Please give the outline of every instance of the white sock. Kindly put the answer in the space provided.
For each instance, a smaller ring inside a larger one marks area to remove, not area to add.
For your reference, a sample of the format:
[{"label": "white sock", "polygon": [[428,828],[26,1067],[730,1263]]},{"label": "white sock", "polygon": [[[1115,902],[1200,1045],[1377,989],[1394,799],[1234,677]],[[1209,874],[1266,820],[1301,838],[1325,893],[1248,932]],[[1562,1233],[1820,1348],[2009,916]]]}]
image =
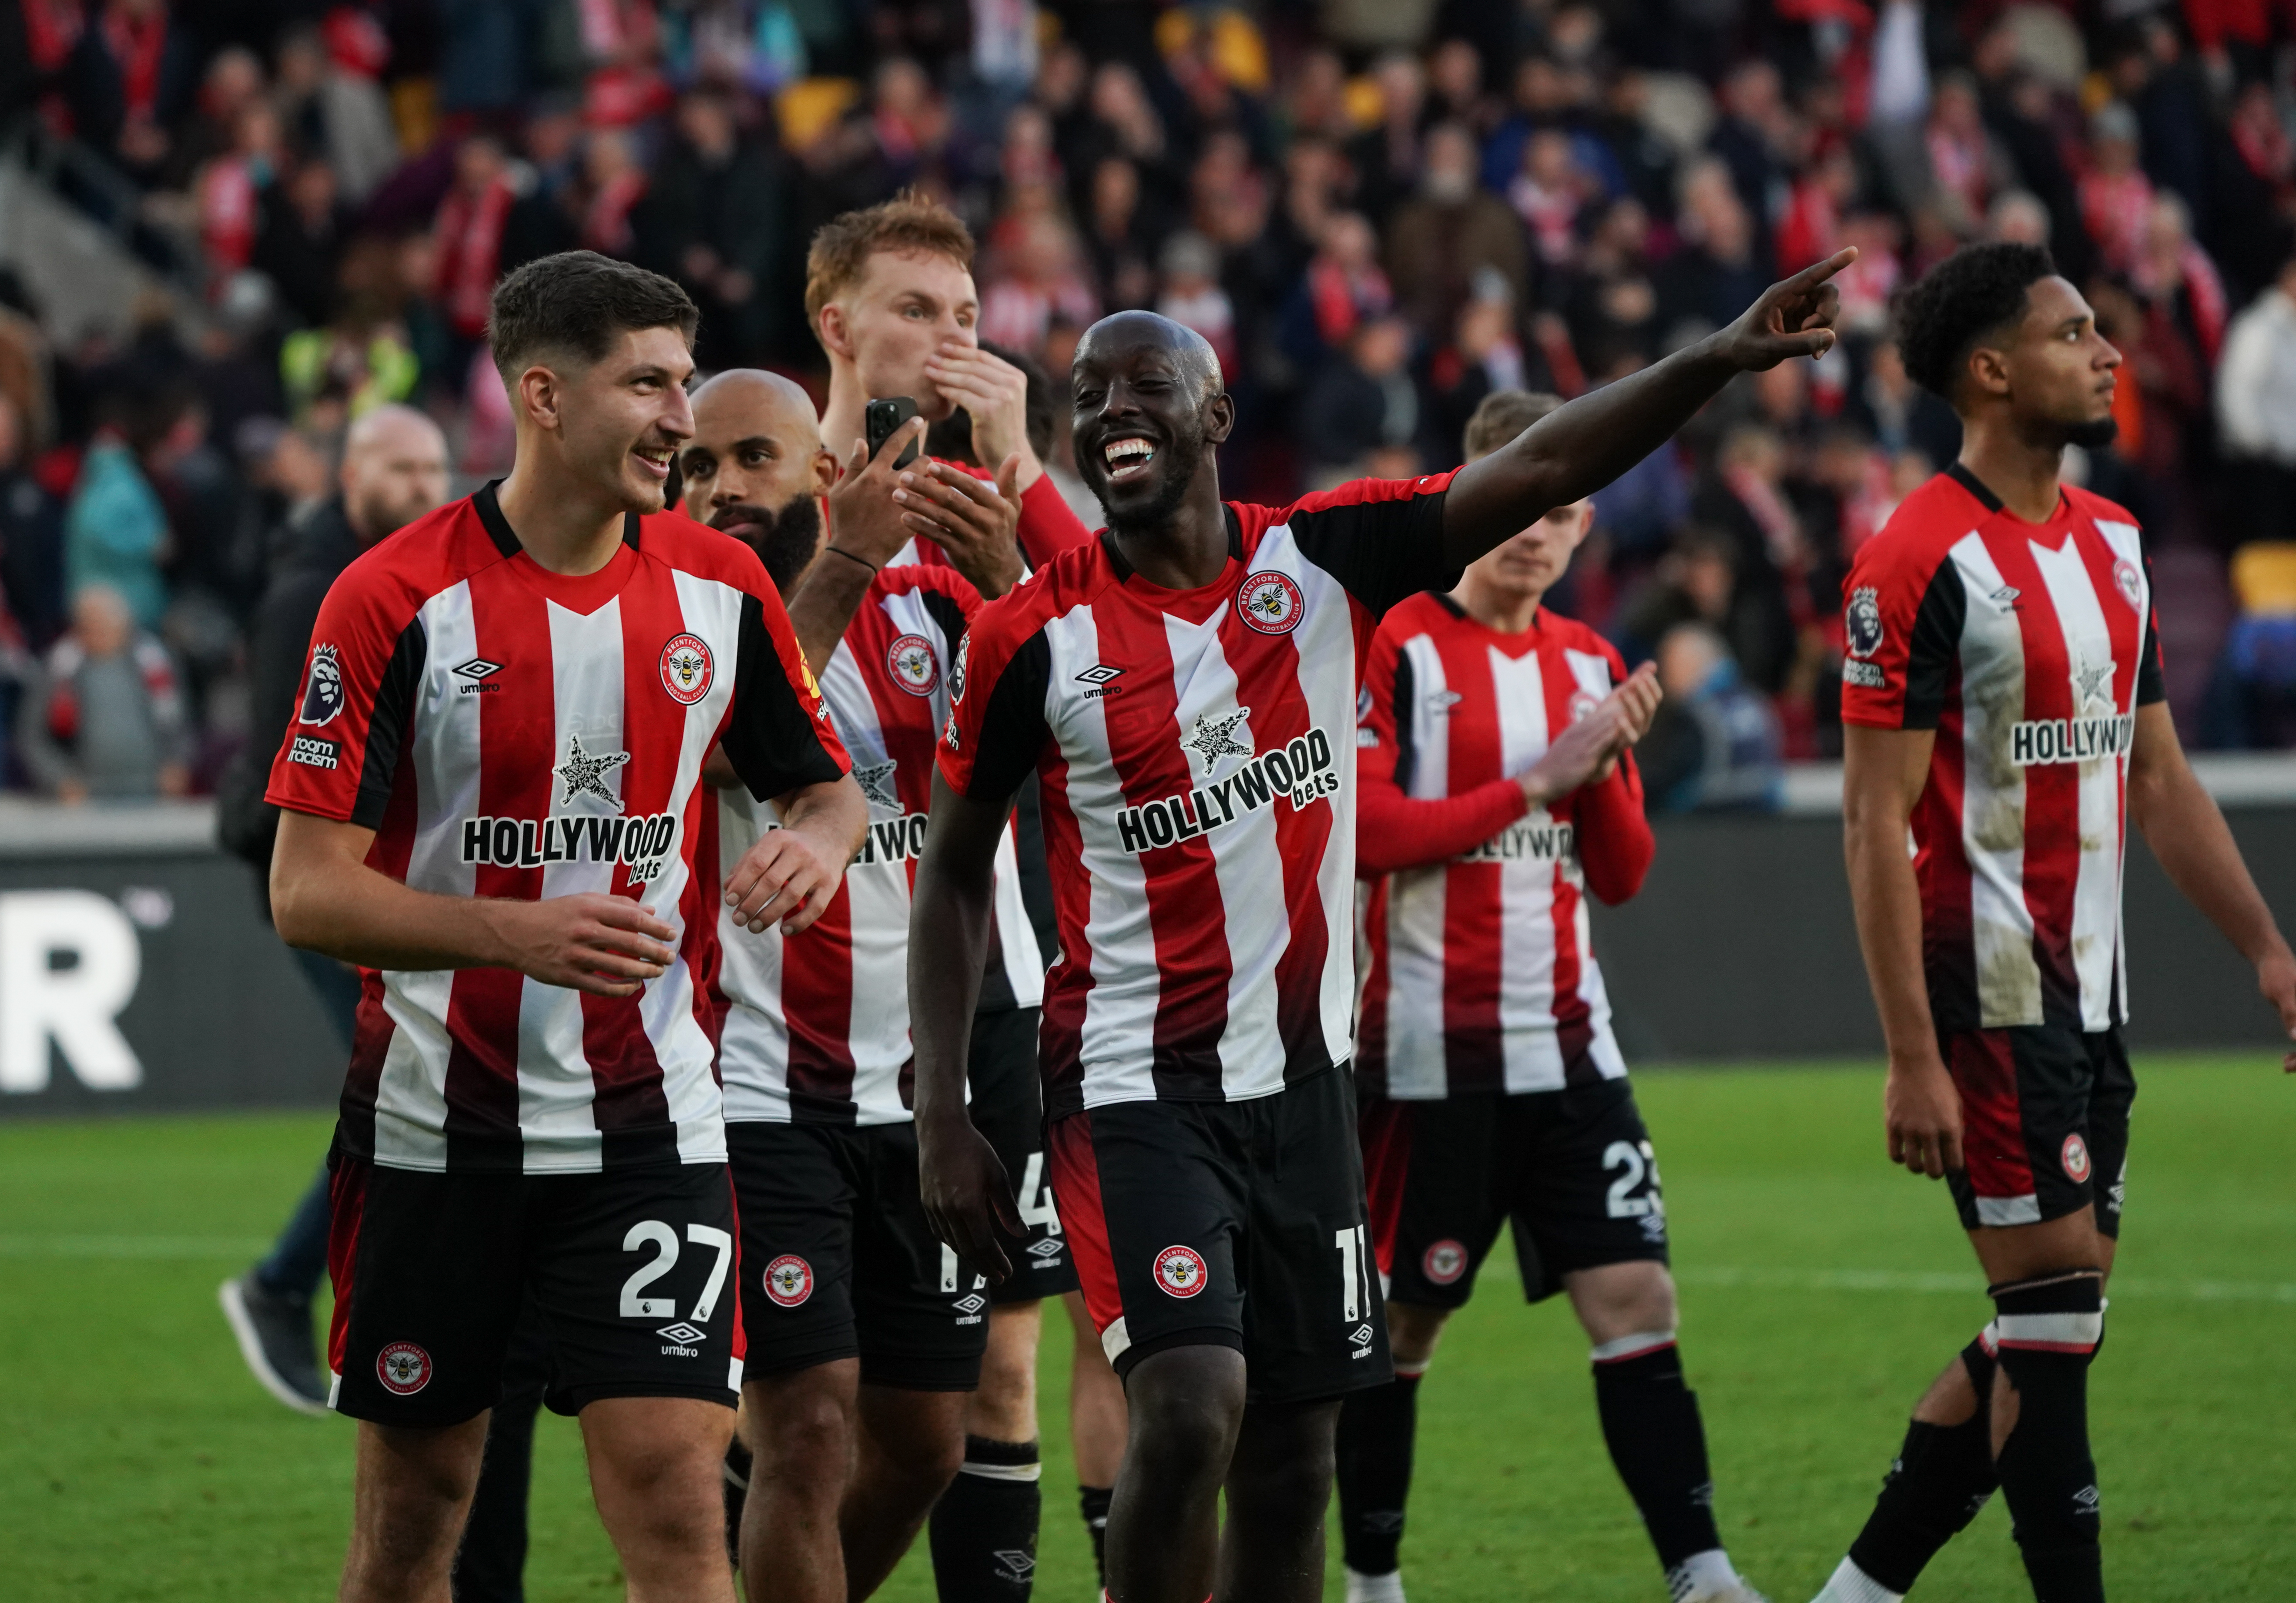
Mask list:
[{"label": "white sock", "polygon": [[1668,1572],[1667,1580],[1671,1598],[1677,1603],[1723,1594],[1737,1583],[1739,1578],[1725,1550],[1718,1548],[1695,1553]]},{"label": "white sock", "polygon": [[1887,1589],[1865,1574],[1850,1558],[1846,1556],[1813,1603],[1902,1603],[1903,1594]]},{"label": "white sock", "polygon": [[1346,1603],[1405,1603],[1405,1594],[1398,1570],[1378,1575],[1365,1575],[1344,1566]]}]

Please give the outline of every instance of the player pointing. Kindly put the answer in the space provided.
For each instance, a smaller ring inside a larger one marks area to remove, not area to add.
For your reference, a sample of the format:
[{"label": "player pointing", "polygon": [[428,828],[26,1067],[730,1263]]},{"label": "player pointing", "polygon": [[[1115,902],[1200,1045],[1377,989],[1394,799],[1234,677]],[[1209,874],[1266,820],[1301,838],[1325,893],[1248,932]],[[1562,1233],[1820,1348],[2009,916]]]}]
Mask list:
[{"label": "player pointing", "polygon": [[2187,767],[2163,698],[2150,577],[2136,521],[2121,507],[2060,480],[2063,447],[2110,442],[2118,352],[2099,333],[2091,309],[2038,247],[1998,243],[1960,251],[1907,292],[1900,340],[1909,374],[1955,406],[1964,428],[1960,459],[1909,497],[1858,556],[1849,582],[1844,687],[1846,852],[1861,942],[1890,1051],[1885,1108],[1890,1160],[1948,1182],[1989,1287],[1997,1315],[1922,1398],[1872,1517],[1824,1591],[1821,1603],[1894,1603],[1997,1486],[2005,1493],[2026,1571],[2042,1603],[2098,1603],[2100,1500],[2087,1425],[2087,1385],[2121,1217],[2133,1079],[2123,1039],[2127,983],[2120,921],[2126,826],[2134,822],[2177,885],[2256,967],[2261,991],[2296,1036],[2296,966],[2216,806]]},{"label": "player pointing", "polygon": [[[1062,954],[1048,982],[1042,1046],[1054,1191],[1095,1323],[1131,1402],[1130,1439],[1107,1532],[1108,1592],[1120,1603],[1200,1603],[1208,1593],[1267,1603],[1317,1598],[1338,1399],[1390,1377],[1368,1239],[1347,1063],[1351,1052],[1355,703],[1370,631],[1381,614],[1646,456],[1735,374],[1831,348],[1834,273],[1847,252],[1768,292],[1737,324],[1652,368],[1560,410],[1500,450],[1456,473],[1349,484],[1278,509],[1222,501],[1214,455],[1234,420],[1211,349],[1179,325],[1144,312],[1104,318],[1080,344],[1073,374],[1075,450],[1111,527],[980,614],[961,653],[914,908],[910,975],[922,1192],[942,1237],[995,1279],[1010,1273],[995,1227],[1016,1225],[1008,1180],[964,1112],[966,1036],[988,933],[993,859],[1012,793],[1032,769],[1040,776]],[[1224,1490],[1229,1526],[1219,1543],[1215,1512]]]}]

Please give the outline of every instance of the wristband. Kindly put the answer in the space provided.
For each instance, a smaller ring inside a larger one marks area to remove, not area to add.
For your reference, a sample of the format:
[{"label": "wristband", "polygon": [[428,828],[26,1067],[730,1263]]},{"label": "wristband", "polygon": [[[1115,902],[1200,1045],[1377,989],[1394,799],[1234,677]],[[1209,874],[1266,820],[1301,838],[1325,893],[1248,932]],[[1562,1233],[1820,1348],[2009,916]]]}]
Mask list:
[{"label": "wristband", "polygon": [[839,547],[832,544],[826,544],[824,548],[827,552],[840,555],[867,569],[874,575],[882,571],[877,564],[873,564],[846,549]]}]

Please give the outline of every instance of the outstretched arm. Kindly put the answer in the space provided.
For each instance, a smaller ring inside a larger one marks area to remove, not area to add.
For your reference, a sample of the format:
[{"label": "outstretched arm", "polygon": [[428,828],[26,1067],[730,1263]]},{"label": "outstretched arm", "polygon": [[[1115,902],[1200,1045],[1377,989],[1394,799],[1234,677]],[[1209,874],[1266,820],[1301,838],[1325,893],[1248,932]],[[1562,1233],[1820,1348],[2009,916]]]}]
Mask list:
[{"label": "outstretched arm", "polygon": [[[2217,804],[2189,768],[2165,703],[2155,703],[2137,708],[2128,794],[2130,815],[2174,884],[2256,968],[2259,991],[2278,1014],[2292,1040],[2296,1040],[2296,960],[2254,883]],[[2296,1074],[2296,1048],[2284,1055],[2284,1071]]]},{"label": "outstretched arm", "polygon": [[996,1229],[1018,1236],[1022,1231],[1009,1180],[994,1150],[974,1128],[965,1110],[965,1087],[971,1026],[990,936],[995,854],[1012,805],[1009,796],[994,801],[961,795],[938,772],[934,779],[927,840],[914,881],[908,978],[914,1068],[914,1109],[922,1198],[934,1232],[977,1271],[999,1285],[1012,1273]]},{"label": "outstretched arm", "polygon": [[1464,566],[1554,508],[1583,498],[1612,481],[1666,441],[1739,372],[1766,370],[1792,357],[1819,357],[1833,348],[1839,295],[1828,280],[1857,256],[1855,249],[1842,251],[1767,291],[1734,324],[1647,369],[1594,391],[1550,414],[1513,442],[1459,471],[1447,492],[1444,539],[1452,561]]}]

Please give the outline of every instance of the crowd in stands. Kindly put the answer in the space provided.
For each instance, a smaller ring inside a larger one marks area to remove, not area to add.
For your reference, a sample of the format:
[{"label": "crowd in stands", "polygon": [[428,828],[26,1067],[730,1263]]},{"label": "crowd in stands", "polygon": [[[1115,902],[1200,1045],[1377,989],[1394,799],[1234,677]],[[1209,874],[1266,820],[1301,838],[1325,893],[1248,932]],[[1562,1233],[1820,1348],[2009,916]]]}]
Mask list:
[{"label": "crowd in stands", "polygon": [[[160,288],[111,325],[57,327],[28,270],[0,269],[0,676],[7,784],[67,798],[209,789],[245,728],[242,631],[287,530],[328,496],[343,429],[370,406],[405,399],[447,425],[461,487],[505,468],[511,420],[482,342],[489,289],[520,261],[575,246],[626,257],[678,278],[702,307],[700,363],[823,372],[800,302],[806,241],[826,218],[915,185],[952,204],[980,239],[980,334],[1063,375],[1079,332],[1107,310],[1150,306],[1199,330],[1217,349],[1241,417],[1222,467],[1229,494],[1275,501],[1357,474],[1405,475],[1456,464],[1464,420],[1496,387],[1578,394],[1649,364],[1733,316],[1767,283],[1849,243],[1842,344],[1732,387],[1682,437],[1598,497],[1598,528],[1554,603],[1660,667],[1671,710],[1645,754],[1660,805],[1760,803],[1780,761],[1837,752],[1841,573],[1899,499],[1957,450],[1952,413],[1910,384],[1889,335],[1892,292],[1969,239],[2046,242],[2124,354],[2117,441],[2073,469],[2144,522],[2156,573],[2174,708],[2189,740],[2219,747],[2296,743],[2296,12],[2260,0],[1930,4],[1875,0],[22,0],[0,15],[0,120],[13,150],[92,152],[135,198],[107,217]],[[47,181],[88,205],[55,161]]]}]

